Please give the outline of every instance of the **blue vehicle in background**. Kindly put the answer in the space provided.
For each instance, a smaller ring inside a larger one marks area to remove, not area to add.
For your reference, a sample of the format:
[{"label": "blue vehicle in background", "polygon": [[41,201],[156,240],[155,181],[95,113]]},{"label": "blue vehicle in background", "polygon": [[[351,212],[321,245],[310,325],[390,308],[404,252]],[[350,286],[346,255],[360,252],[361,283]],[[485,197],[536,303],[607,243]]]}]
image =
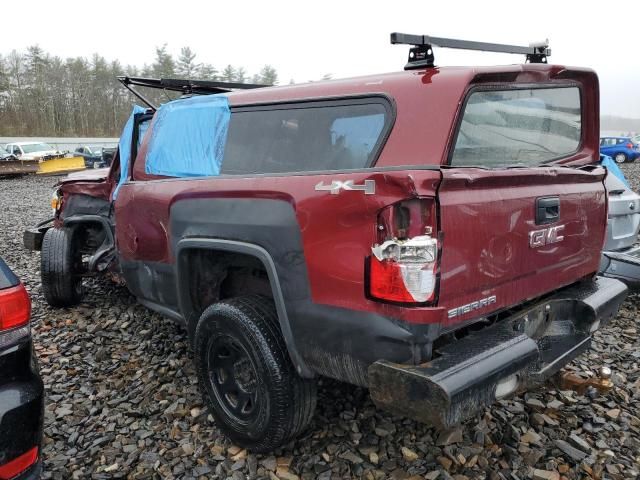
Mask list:
[{"label": "blue vehicle in background", "polygon": [[627,162],[634,162],[640,155],[640,142],[638,142],[638,137],[610,136],[600,138],[600,154],[609,156],[614,159],[615,162],[621,164]]}]

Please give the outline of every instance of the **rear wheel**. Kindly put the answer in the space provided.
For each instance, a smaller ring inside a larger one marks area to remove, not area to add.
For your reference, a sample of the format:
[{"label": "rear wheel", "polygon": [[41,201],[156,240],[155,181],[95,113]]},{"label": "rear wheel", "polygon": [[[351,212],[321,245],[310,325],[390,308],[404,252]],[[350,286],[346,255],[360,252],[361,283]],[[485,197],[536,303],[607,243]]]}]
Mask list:
[{"label": "rear wheel", "polygon": [[79,273],[81,265],[81,256],[74,247],[73,230],[66,228],[50,228],[45,233],[42,244],[41,257],[41,276],[43,292],[46,300],[51,306],[64,307],[75,305],[81,301],[84,293],[82,283],[82,279]]},{"label": "rear wheel", "polygon": [[620,164],[624,163],[627,161],[627,157],[624,153],[620,152],[615,155],[614,158],[615,162]]},{"label": "rear wheel", "polygon": [[314,381],[301,378],[290,361],[284,340],[281,335],[273,302],[265,297],[254,295],[234,298],[213,304],[204,311],[196,328],[195,343],[195,359],[199,382],[204,398],[220,429],[235,443],[256,452],[267,452],[279,447],[303,431],[312,418],[316,402],[316,386]]}]

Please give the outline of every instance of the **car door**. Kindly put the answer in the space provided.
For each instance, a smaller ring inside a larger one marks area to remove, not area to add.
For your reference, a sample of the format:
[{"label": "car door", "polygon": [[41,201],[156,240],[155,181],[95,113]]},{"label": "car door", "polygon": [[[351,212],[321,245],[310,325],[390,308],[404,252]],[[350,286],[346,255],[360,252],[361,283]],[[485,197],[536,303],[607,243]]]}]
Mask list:
[{"label": "car door", "polygon": [[[612,152],[612,140],[614,140],[615,139],[607,138],[602,138],[601,140],[601,144],[600,149],[601,153],[606,155],[611,156]],[[614,144],[615,146],[615,141]]]}]

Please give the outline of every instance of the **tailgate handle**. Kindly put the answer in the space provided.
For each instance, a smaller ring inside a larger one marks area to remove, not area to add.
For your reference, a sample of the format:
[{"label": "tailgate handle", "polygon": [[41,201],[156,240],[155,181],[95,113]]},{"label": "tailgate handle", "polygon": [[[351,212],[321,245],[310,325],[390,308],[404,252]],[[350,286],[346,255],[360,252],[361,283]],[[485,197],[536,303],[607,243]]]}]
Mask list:
[{"label": "tailgate handle", "polygon": [[553,223],[559,220],[560,212],[560,202],[559,197],[545,197],[536,199],[536,224],[539,225]]}]

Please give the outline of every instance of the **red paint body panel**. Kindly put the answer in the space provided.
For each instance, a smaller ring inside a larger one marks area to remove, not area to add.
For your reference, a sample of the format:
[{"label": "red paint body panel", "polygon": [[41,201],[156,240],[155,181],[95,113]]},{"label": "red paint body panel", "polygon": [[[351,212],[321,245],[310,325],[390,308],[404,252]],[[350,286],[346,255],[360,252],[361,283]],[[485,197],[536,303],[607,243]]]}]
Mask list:
[{"label": "red paint body panel", "polygon": [[[437,308],[407,308],[379,303],[365,298],[365,258],[371,254],[371,247],[376,241],[376,222],[378,211],[387,205],[409,197],[414,190],[421,196],[435,196],[441,172],[429,170],[403,171],[397,172],[369,172],[337,174],[234,178],[181,179],[128,183],[120,189],[116,203],[117,239],[121,258],[156,262],[173,263],[170,247],[169,216],[171,205],[180,200],[190,198],[264,198],[277,199],[291,203],[294,207],[302,235],[305,258],[313,302],[364,311],[370,311],[417,323],[435,323],[440,321],[442,310]],[[319,181],[352,180],[359,184],[368,179],[376,181],[376,195],[366,196],[358,191],[348,191],[334,196],[325,191],[315,191],[314,187]]]}]

